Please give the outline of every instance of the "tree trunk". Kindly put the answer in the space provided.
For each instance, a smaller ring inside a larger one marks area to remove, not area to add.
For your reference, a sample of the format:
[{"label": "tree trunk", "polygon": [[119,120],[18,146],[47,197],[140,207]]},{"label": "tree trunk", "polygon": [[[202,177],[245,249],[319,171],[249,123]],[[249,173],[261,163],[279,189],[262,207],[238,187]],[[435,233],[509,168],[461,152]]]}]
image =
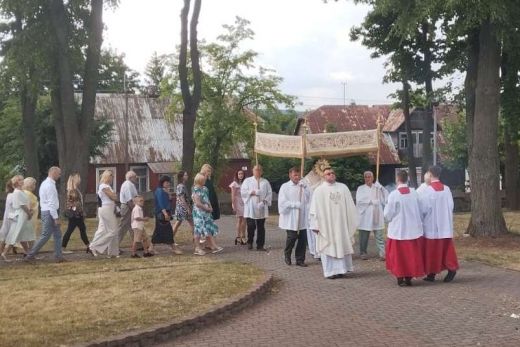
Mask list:
[{"label": "tree trunk", "polygon": [[473,124],[473,143],[470,155],[471,177],[471,220],[467,230],[473,236],[487,235],[494,236],[507,232],[506,226],[501,207],[501,201],[499,187],[498,121],[500,101],[500,80],[499,75],[500,61],[500,44],[498,40],[495,26],[488,19],[482,23],[479,38],[479,46],[486,49],[480,49],[475,94],[475,108]]},{"label": "tree trunk", "polygon": [[408,164],[409,182],[411,187],[417,187],[417,178],[415,162],[412,140],[411,124],[410,107],[410,97],[409,92],[410,86],[407,80],[403,80],[403,98],[402,102],[403,112],[405,120],[405,126],[407,137],[407,154]]},{"label": "tree trunk", "polygon": [[89,159],[89,146],[91,125],[94,115],[96,90],[99,65],[99,57],[102,38],[102,20],[103,0],[92,0],[90,19],[88,25],[88,44],[84,75],[84,87],[81,110],[79,114],[76,109],[73,84],[73,71],[69,49],[70,41],[67,30],[70,24],[66,12],[65,6],[62,0],[50,0],[49,13],[54,36],[55,52],[55,60],[52,99],[55,126],[58,145],[59,162],[62,170],[61,189],[61,198],[63,199],[68,176],[74,173],[79,173],[82,178],[82,189],[86,187]]},{"label": "tree trunk", "polygon": [[[182,169],[194,176],[194,164],[196,144],[194,138],[194,132],[197,113],[201,97],[201,74],[199,62],[199,55],[197,37],[197,27],[201,4],[201,0],[195,0],[190,26],[189,41],[188,38],[188,18],[190,7],[190,0],[184,0],[184,6],[181,11],[181,41],[178,67],[181,91],[184,105],[183,116],[183,146]],[[187,60],[188,48],[188,40],[190,45],[191,69],[189,69]],[[190,89],[190,79],[187,74],[192,73],[193,93]]]},{"label": "tree trunk", "polygon": [[433,162],[432,146],[430,140],[430,135],[433,131],[434,124],[433,123],[433,76],[431,64],[432,64],[431,37],[429,33],[430,29],[430,25],[428,22],[424,22],[421,26],[422,46],[422,52],[424,56],[424,67],[425,88],[427,100],[426,114],[424,118],[423,129],[422,154],[422,173],[425,173]]},{"label": "tree trunk", "polygon": [[507,207],[512,210],[520,210],[520,195],[519,197],[520,189],[519,166],[519,157],[520,153],[519,151],[518,140],[512,140],[512,136],[508,127],[504,131],[505,153],[505,187]]},{"label": "tree trunk", "polygon": [[22,111],[22,122],[24,145],[24,160],[26,167],[26,176],[33,177],[40,183],[40,172],[37,145],[37,140],[35,127],[36,121],[36,109],[38,96],[33,94],[26,84],[22,88],[20,96]]}]

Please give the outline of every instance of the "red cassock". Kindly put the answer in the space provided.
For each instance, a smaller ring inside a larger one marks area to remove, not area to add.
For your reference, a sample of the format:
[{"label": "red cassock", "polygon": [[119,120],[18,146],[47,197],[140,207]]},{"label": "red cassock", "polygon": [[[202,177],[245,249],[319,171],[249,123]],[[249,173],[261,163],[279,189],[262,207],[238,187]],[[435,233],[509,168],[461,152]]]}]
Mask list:
[{"label": "red cassock", "polygon": [[[421,277],[425,275],[423,250],[424,248],[424,239],[422,236],[412,239],[394,239],[389,235],[386,244],[386,269],[396,277]],[[407,215],[403,210],[400,214],[401,218],[407,218],[404,216],[415,217],[416,219],[415,224],[421,225],[418,206],[415,199],[415,207],[413,204],[414,200],[408,200],[406,211],[413,213]],[[397,192],[391,194],[393,195],[389,204],[395,205],[395,196],[407,196],[411,193],[409,188],[405,186],[397,188]],[[408,226],[414,225],[413,219],[406,219]],[[400,206],[402,211],[404,206]],[[393,208],[389,207],[390,212]]]},{"label": "red cassock", "polygon": [[[452,238],[445,238],[435,239],[425,238],[424,243],[424,257],[425,270],[427,274],[433,273],[436,274],[441,272],[444,270],[456,271],[459,267],[458,260],[456,254],[454,244]],[[444,190],[444,185],[438,181],[431,182],[431,187],[438,192]]]},{"label": "red cassock", "polygon": [[396,240],[388,238],[386,244],[386,269],[396,277],[421,277],[425,275],[423,251],[424,247],[424,237],[419,237],[421,238],[409,240]]},{"label": "red cassock", "polygon": [[424,238],[424,262],[425,272],[428,274],[432,273],[436,274],[446,270],[456,271],[459,267],[454,245],[452,238],[436,239],[430,239]]}]

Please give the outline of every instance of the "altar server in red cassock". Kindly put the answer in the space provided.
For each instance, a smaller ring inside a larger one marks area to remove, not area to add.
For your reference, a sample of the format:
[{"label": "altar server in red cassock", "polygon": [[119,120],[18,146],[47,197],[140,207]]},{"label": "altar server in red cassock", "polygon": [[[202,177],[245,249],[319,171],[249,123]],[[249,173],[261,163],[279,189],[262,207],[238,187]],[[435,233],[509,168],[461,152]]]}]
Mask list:
[{"label": "altar server in red cassock", "polygon": [[427,275],[423,280],[433,282],[436,275],[444,270],[449,270],[443,282],[451,282],[454,278],[459,267],[454,245],[453,240],[453,215],[454,201],[449,187],[441,183],[439,179],[441,171],[440,166],[431,166],[429,170],[431,177],[431,182],[429,187],[420,194],[420,200],[424,207],[425,211],[423,219],[423,224],[425,240],[424,255],[425,271]]},{"label": "altar server in red cassock", "polygon": [[406,171],[400,170],[397,175],[397,189],[390,193],[387,204],[384,210],[385,221],[389,222],[386,246],[386,267],[388,271],[397,277],[397,282],[399,286],[412,286],[412,277],[421,277],[425,275],[424,267],[423,248],[424,246],[423,229],[421,217],[421,208],[418,195],[416,191],[408,187],[407,183],[408,179],[408,175]]}]

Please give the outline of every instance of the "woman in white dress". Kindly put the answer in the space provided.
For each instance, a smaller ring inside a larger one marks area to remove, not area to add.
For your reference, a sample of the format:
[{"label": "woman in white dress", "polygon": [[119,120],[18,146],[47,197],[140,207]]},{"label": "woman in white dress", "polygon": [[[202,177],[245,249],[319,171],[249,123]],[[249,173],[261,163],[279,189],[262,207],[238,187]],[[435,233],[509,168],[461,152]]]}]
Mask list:
[{"label": "woman in white dress", "polygon": [[[30,204],[28,196],[22,190],[24,180],[23,176],[17,175],[12,178],[11,180],[14,190],[12,200],[12,206],[14,210],[12,217],[13,221],[10,226],[10,229],[5,240],[7,247],[2,253],[1,256],[4,260],[8,260],[6,256],[16,243],[20,242],[26,235],[30,235],[31,231],[34,233],[31,222],[32,212],[30,209]],[[22,246],[26,254],[30,251],[26,242],[22,242]]]},{"label": "woman in white dress", "polygon": [[95,257],[106,252],[109,258],[115,257],[119,257],[119,247],[118,222],[115,213],[115,203],[117,200],[117,194],[114,192],[109,184],[113,181],[113,173],[109,170],[105,170],[101,176],[98,191],[98,198],[101,202],[101,205],[98,209],[98,217],[99,221],[98,228],[91,243],[90,242],[89,249]]},{"label": "woman in white dress", "polygon": [[32,213],[32,216],[30,220],[30,226],[26,229],[24,234],[21,239],[21,242],[27,242],[27,247],[31,248],[36,238],[36,233],[38,222],[38,218],[39,204],[38,199],[34,193],[36,186],[36,180],[32,177],[26,177],[24,180],[22,189],[27,196],[29,201],[29,207]]},{"label": "woman in white dress", "polygon": [[10,229],[10,227],[13,221],[12,217],[14,216],[14,209],[12,204],[13,194],[14,189],[11,180],[8,180],[5,187],[5,192],[7,193],[4,213],[2,226],[0,229],[0,254],[2,254],[4,250],[5,246],[5,241]]}]

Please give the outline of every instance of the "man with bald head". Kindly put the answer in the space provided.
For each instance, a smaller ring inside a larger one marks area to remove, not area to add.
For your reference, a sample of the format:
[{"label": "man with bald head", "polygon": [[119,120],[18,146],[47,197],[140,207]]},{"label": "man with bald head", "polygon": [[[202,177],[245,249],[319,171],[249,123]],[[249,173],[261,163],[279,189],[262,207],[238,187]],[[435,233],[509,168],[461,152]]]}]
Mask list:
[{"label": "man with bald head", "polygon": [[58,193],[56,187],[56,181],[61,177],[61,169],[55,166],[50,168],[48,172],[48,177],[42,182],[39,191],[42,228],[40,237],[31,250],[24,259],[29,260],[33,260],[38,252],[47,242],[53,235],[54,242],[55,258],[56,262],[63,262],[64,260],[62,254],[62,237],[60,229],[60,222],[58,213],[59,207],[59,202]]},{"label": "man with bald head", "polygon": [[253,169],[253,176],[246,178],[241,186],[241,196],[244,202],[244,216],[246,220],[248,236],[248,249],[252,251],[255,231],[257,231],[256,247],[258,251],[265,251],[264,245],[265,243],[265,220],[268,215],[268,208],[272,202],[272,191],[271,186],[268,180],[262,177],[263,171],[262,166],[256,165]]}]

